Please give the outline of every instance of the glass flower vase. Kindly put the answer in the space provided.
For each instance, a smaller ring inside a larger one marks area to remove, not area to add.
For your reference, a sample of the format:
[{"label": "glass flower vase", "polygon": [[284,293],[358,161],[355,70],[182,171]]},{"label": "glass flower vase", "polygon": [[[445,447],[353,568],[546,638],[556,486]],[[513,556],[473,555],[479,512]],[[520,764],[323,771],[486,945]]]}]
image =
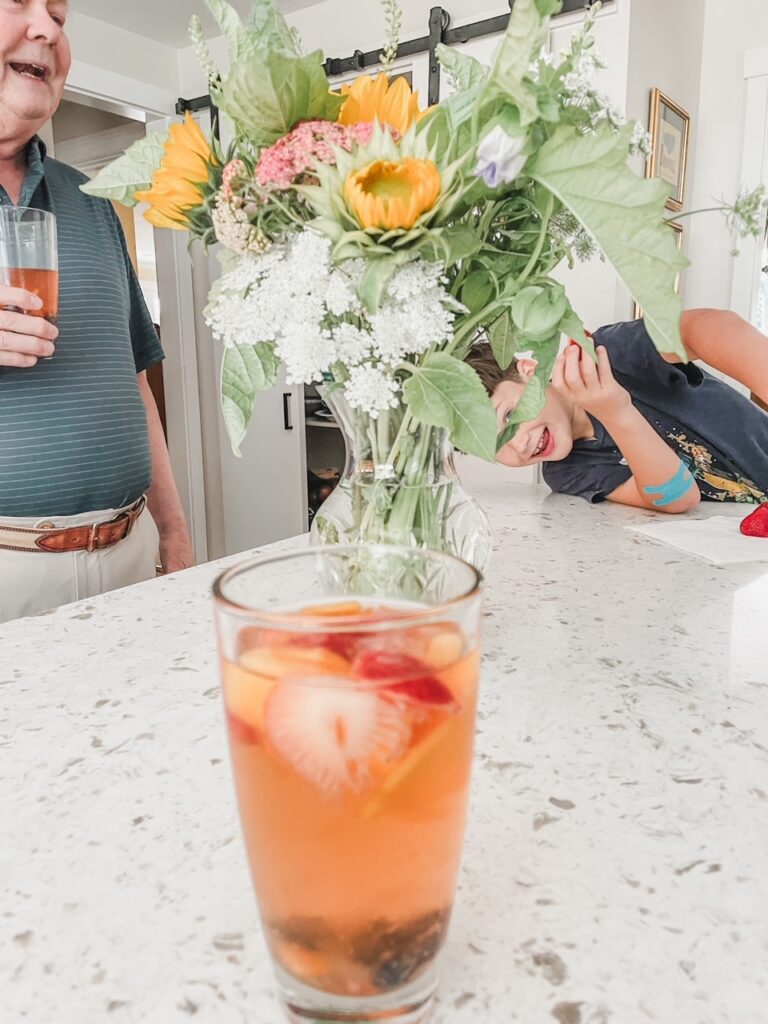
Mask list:
[{"label": "glass flower vase", "polygon": [[489,562],[492,540],[490,524],[486,513],[462,486],[455,468],[447,430],[417,423],[404,405],[381,412],[376,419],[361,409],[351,407],[340,389],[325,385],[317,390],[333,413],[343,433],[346,447],[346,465],[340,482],[315,515],[310,533],[313,544],[392,544],[436,550],[457,556],[483,572]]}]

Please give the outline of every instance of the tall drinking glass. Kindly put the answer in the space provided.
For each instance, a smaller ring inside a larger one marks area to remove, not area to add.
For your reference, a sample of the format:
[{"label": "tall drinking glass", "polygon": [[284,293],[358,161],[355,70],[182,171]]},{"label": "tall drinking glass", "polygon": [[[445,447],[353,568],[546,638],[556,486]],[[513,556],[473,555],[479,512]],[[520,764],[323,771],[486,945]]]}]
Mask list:
[{"label": "tall drinking glass", "polygon": [[57,225],[55,216],[49,212],[32,208],[1,206],[0,211],[0,284],[24,289],[38,296],[44,302],[40,310],[23,310],[28,314],[54,320],[58,314],[59,287]]},{"label": "tall drinking glass", "polygon": [[214,586],[224,702],[237,797],[252,878],[283,1008],[292,1023],[385,1021],[389,1024],[416,1024],[426,1018],[435,992],[437,959],[448,929],[460,862],[473,748],[479,657],[480,578],[473,567],[449,555],[407,548],[357,546],[320,548],[270,555],[231,569]]}]

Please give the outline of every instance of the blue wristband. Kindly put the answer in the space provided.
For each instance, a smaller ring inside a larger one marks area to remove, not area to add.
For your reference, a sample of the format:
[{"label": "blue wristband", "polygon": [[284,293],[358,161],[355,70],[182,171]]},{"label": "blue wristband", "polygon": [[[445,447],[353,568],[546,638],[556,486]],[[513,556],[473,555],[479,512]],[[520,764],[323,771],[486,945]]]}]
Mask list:
[{"label": "blue wristband", "polygon": [[681,499],[691,488],[695,482],[686,464],[681,459],[679,469],[673,478],[661,485],[643,488],[643,492],[649,496],[659,495],[652,503],[656,507],[663,508]]}]

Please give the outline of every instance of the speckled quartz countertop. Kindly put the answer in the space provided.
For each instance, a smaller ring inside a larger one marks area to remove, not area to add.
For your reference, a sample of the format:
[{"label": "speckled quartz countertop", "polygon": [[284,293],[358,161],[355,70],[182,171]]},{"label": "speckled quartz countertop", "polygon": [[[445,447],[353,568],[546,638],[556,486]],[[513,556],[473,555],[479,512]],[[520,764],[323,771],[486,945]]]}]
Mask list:
[{"label": "speckled quartz countertop", "polygon": [[[768,1014],[768,562],[717,568],[625,530],[649,514],[585,503],[510,484],[482,496],[496,528],[496,551],[487,588],[485,657],[473,795],[459,898],[445,958],[435,1024],[647,1024],[762,1024]],[[4,1024],[280,1024],[239,833],[220,712],[209,590],[221,562],[0,628],[0,1021]]]}]

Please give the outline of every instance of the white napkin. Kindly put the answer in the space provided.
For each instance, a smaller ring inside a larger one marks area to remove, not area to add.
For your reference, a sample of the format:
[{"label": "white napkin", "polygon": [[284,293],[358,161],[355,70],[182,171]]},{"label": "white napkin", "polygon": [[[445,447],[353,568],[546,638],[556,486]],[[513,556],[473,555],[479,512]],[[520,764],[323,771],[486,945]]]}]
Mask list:
[{"label": "white napkin", "polygon": [[739,532],[740,521],[750,512],[746,505],[743,517],[714,516],[709,518],[694,520],[670,517],[647,525],[629,526],[625,528],[656,541],[678,549],[716,565],[721,565],[757,561],[768,561],[768,538],[746,537]]}]

